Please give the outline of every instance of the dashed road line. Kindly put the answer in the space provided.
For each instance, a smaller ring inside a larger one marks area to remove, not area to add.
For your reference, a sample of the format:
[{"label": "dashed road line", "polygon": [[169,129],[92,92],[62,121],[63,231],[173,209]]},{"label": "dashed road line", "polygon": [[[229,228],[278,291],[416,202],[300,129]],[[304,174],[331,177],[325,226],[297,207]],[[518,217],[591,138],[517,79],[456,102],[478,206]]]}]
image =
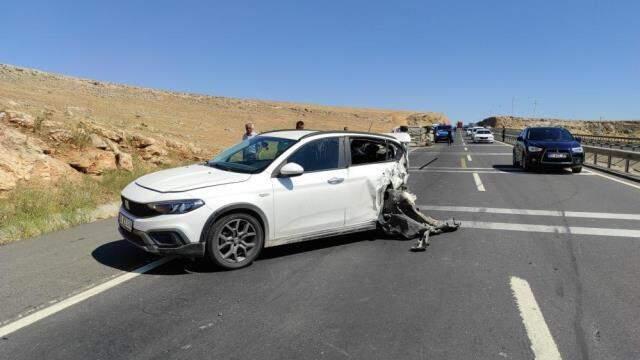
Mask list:
[{"label": "dashed road line", "polygon": [[464,158],[460,158],[461,166],[462,168],[466,169],[467,167],[467,166],[466,162]]},{"label": "dashed road line", "polygon": [[553,210],[514,209],[504,208],[476,207],[454,206],[419,205],[417,205],[421,209],[435,211],[457,212],[476,213],[505,214],[514,215],[537,216],[557,217],[578,218],[605,219],[630,220],[640,221],[640,214],[616,213],[592,212],[575,211]]},{"label": "dashed road line", "polygon": [[558,234],[583,235],[600,236],[635,238],[640,238],[640,230],[613,228],[602,228],[586,227],[555,225],[539,225],[516,223],[487,222],[479,221],[472,221],[460,220],[462,224],[461,228],[467,228],[491,230],[518,231],[523,232],[553,233]]},{"label": "dashed road line", "polygon": [[470,155],[471,154],[467,154],[467,159],[470,163],[472,160],[472,159]]},{"label": "dashed road line", "polygon": [[172,260],[172,257],[165,257],[160,259],[132,271],[119,276],[85,291],[70,297],[55,304],[28,315],[4,326],[0,327],[0,338],[19,330],[36,322],[50,316],[92,297],[123,283],[160,266]]},{"label": "dashed road line", "polygon": [[473,172],[473,177],[478,191],[482,192],[486,191],[485,190],[484,186],[478,174],[478,172]]},{"label": "dashed road line", "polygon": [[562,359],[557,346],[545,321],[542,313],[529,284],[526,280],[512,276],[510,280],[510,285],[526,331],[531,343],[531,348],[536,360],[560,360]]}]

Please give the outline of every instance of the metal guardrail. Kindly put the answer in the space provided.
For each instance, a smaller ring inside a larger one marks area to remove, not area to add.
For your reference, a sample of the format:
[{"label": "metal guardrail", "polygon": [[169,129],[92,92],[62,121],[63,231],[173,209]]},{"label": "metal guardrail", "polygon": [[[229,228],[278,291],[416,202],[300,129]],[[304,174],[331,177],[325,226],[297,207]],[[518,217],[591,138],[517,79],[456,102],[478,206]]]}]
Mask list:
[{"label": "metal guardrail", "polygon": [[[585,160],[584,165],[596,168],[603,169],[614,172],[628,174],[636,176],[640,175],[638,172],[633,170],[633,166],[640,164],[640,152],[606,148],[597,146],[591,146],[582,144],[585,154]],[[505,142],[512,145],[517,141],[517,135],[507,135],[505,137]],[[606,159],[606,165],[601,165],[599,159]],[[592,159],[587,159],[588,154],[592,155]],[[502,135],[498,135],[497,138],[500,139]]]}]

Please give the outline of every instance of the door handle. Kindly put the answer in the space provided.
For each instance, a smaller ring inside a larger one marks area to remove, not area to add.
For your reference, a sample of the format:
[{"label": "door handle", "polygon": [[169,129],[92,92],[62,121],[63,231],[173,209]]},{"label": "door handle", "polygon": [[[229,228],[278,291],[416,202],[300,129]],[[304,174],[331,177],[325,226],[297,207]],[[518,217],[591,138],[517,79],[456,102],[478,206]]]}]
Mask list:
[{"label": "door handle", "polygon": [[344,178],[341,178],[335,177],[328,180],[329,185],[330,184],[339,184],[343,182],[344,180]]}]

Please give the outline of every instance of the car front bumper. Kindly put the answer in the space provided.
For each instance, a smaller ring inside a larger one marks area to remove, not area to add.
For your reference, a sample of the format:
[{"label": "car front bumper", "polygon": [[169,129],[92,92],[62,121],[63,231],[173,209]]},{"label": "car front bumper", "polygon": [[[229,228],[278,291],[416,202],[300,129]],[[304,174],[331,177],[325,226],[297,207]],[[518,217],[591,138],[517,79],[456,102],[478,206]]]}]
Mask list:
[{"label": "car front bumper", "polygon": [[205,243],[186,243],[179,232],[168,230],[162,232],[176,234],[179,240],[173,243],[163,243],[159,242],[149,233],[135,229],[129,231],[121,226],[117,226],[122,237],[137,247],[150,253],[162,255],[175,255],[191,257],[200,257],[204,256],[205,250]]},{"label": "car front bumper", "polygon": [[558,160],[551,161],[545,157],[546,151],[542,151],[535,153],[531,153],[527,156],[527,160],[530,165],[539,167],[548,168],[562,168],[575,167],[582,166],[584,159],[584,153],[574,153],[570,154],[569,158],[565,159],[564,161]]}]

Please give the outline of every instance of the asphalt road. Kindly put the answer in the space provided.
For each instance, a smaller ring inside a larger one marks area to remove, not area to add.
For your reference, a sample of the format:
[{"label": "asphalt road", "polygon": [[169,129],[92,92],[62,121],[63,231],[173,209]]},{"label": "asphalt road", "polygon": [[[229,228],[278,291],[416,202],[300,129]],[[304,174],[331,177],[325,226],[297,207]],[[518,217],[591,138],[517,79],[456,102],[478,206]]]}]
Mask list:
[{"label": "asphalt road", "polygon": [[[432,217],[461,219],[463,226],[459,231],[431,237],[431,246],[423,253],[408,252],[412,242],[383,238],[372,232],[264,250],[262,257],[247,269],[223,272],[186,261],[171,261],[4,336],[0,341],[0,359],[342,359],[554,359],[640,359],[640,186],[621,183],[588,171],[578,176],[562,170],[550,173],[523,173],[511,167],[510,146],[463,144],[460,137],[452,147],[445,144],[412,150],[410,188]],[[0,319],[4,326],[72,294],[81,292],[153,260],[121,240],[111,219],[0,248]]]}]

